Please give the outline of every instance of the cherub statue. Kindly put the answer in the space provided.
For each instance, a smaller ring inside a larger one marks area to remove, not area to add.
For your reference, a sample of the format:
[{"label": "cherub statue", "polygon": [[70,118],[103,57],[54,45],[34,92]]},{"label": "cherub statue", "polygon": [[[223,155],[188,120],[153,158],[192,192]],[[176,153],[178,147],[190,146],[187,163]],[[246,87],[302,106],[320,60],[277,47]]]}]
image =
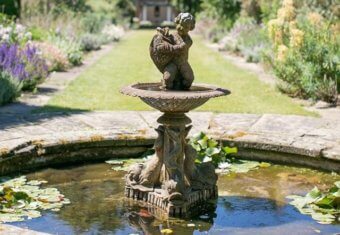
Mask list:
[{"label": "cherub statue", "polygon": [[194,73],[188,61],[189,48],[192,46],[192,40],[188,33],[195,28],[195,21],[193,16],[188,13],[180,13],[175,19],[177,33],[171,34],[169,32],[169,28],[157,28],[157,34],[154,36],[150,45],[150,55],[154,63],[161,73],[163,73],[162,85],[162,89],[169,90],[189,90],[194,79]]}]

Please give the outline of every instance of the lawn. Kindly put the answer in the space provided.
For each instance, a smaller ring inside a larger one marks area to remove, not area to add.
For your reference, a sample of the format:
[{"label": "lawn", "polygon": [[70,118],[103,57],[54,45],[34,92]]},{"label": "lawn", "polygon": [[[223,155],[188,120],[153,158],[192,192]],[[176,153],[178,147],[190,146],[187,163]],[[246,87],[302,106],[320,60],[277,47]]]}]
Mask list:
[{"label": "lawn", "polygon": [[[138,82],[155,82],[160,81],[161,75],[153,64],[149,56],[148,47],[154,31],[146,30],[132,31],[105,56],[99,60],[96,64],[89,68],[68,86],[66,90],[52,98],[43,110],[47,111],[64,109],[69,110],[149,110],[151,109],[138,99],[126,96],[119,93],[119,89],[125,85]],[[312,115],[300,106],[287,97],[268,85],[263,83],[254,75],[246,71],[240,69],[229,63],[218,53],[213,51],[205,46],[203,41],[199,37],[195,37],[193,46],[190,52],[190,62],[195,73],[195,83],[205,83],[214,84],[228,89],[233,93],[226,97],[218,98],[211,100],[198,110],[205,111],[243,113],[255,113],[260,114],[265,113],[288,114]]]}]

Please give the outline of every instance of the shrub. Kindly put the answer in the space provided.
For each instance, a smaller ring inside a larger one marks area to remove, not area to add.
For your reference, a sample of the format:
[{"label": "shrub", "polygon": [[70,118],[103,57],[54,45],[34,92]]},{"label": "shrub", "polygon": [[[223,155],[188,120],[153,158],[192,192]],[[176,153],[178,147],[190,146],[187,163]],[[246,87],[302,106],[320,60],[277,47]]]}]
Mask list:
[{"label": "shrub", "polygon": [[112,24],[110,25],[106,25],[101,32],[102,36],[104,40],[103,42],[107,42],[118,41],[123,37],[124,33],[124,29],[121,27]]},{"label": "shrub", "polygon": [[11,44],[18,44],[23,45],[28,41],[31,39],[31,33],[27,31],[25,27],[23,25],[14,23],[15,22],[11,22],[9,25],[0,24],[0,42],[5,42]]},{"label": "shrub", "polygon": [[25,69],[25,61],[21,58],[20,51],[18,45],[13,44],[11,45],[7,43],[1,43],[0,46],[0,68],[2,71],[6,71],[8,73],[12,76],[17,78],[21,81],[28,78],[29,75]]},{"label": "shrub", "polygon": [[82,19],[82,25],[84,32],[89,33],[98,33],[102,30],[104,26],[110,22],[105,15],[101,14],[87,13]]},{"label": "shrub", "polygon": [[36,47],[28,44],[21,53],[22,58],[25,62],[25,69],[28,74],[27,78],[23,80],[23,90],[34,90],[36,86],[44,80],[48,75],[48,67],[46,61],[41,57],[40,53]]},{"label": "shrub", "polygon": [[81,38],[81,45],[82,49],[86,51],[99,50],[101,47],[102,43],[102,39],[96,35],[92,34],[84,34]]},{"label": "shrub", "polygon": [[54,45],[50,43],[46,42],[37,42],[35,44],[42,54],[42,55],[45,59],[48,67],[48,71],[65,71],[70,67],[69,62],[67,56],[64,52]]},{"label": "shrub", "polygon": [[48,36],[48,32],[44,29],[38,26],[33,26],[29,28],[30,33],[31,31],[32,36],[32,40],[35,41],[42,41],[47,40]]},{"label": "shrub", "polygon": [[200,19],[208,18],[217,20],[217,24],[222,27],[226,29],[230,29],[231,28],[238,17],[241,9],[241,1],[229,0],[203,0],[201,6],[202,9],[205,9],[201,12],[200,12],[197,18]]},{"label": "shrub", "polygon": [[34,46],[28,45],[23,49],[21,49],[15,44],[10,45],[6,43],[2,43],[0,46],[0,70],[5,71],[15,78],[23,84],[23,89],[28,90],[34,89],[37,84],[47,77],[48,73],[47,65],[45,61],[39,54],[37,50]]},{"label": "shrub", "polygon": [[296,12],[292,2],[287,0],[283,2],[283,6],[278,12],[278,17],[268,22],[268,28],[271,39],[274,44],[274,54],[270,57],[273,68],[276,75],[282,82],[280,88],[283,91],[293,96],[299,96],[304,98],[321,99],[328,102],[336,103],[339,90],[340,79],[338,66],[340,53],[339,48],[339,36],[331,30],[329,22],[317,13],[300,14],[296,16]]},{"label": "shrub", "polygon": [[13,77],[7,72],[3,71],[1,71],[0,74],[0,105],[1,105],[12,102],[12,101],[20,95],[21,88],[21,84],[20,81],[19,81]]},{"label": "shrub", "polygon": [[68,60],[70,64],[74,65],[78,65],[82,64],[83,57],[82,46],[81,48],[81,43],[76,40],[69,37],[64,37],[60,35],[50,35],[49,40],[49,42],[56,46],[57,47],[66,55]]},{"label": "shrub", "polygon": [[248,18],[239,18],[235,23],[233,27],[224,38],[220,41],[221,47],[229,51],[239,54],[244,57],[245,57],[248,62],[261,62],[262,58],[263,51],[270,47],[270,43],[266,34],[265,29],[262,25],[258,25],[253,18],[246,17]]}]

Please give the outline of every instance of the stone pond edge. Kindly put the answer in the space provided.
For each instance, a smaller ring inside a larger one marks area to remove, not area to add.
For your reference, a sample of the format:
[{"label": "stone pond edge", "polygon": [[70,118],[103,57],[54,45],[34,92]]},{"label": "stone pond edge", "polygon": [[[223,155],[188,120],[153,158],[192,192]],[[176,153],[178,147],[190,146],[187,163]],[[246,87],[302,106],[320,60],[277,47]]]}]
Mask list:
[{"label": "stone pond edge", "polygon": [[[155,136],[147,136],[144,134],[112,134],[101,131],[97,131],[87,135],[84,133],[75,133],[67,138],[59,139],[52,135],[45,136],[41,139],[26,139],[19,141],[9,149],[0,149],[0,174],[3,175],[22,172],[33,171],[37,169],[69,163],[73,164],[80,163],[101,161],[112,158],[117,158],[136,157],[140,156],[153,146]],[[315,151],[305,148],[288,145],[225,138],[220,136],[211,136],[227,145],[233,145],[238,147],[238,152],[237,156],[243,159],[262,161],[266,161],[280,164],[302,166],[327,171],[340,172],[340,161],[337,159],[331,159],[324,156],[323,151]]]}]

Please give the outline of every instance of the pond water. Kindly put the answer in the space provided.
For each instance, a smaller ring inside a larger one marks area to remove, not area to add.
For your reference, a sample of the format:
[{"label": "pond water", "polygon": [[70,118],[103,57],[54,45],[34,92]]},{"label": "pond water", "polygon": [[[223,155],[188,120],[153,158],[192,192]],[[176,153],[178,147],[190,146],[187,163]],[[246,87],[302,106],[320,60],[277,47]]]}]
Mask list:
[{"label": "pond water", "polygon": [[243,173],[219,176],[218,186],[219,190],[219,198],[206,204],[200,215],[186,220],[176,219],[160,220],[155,218],[150,214],[145,206],[124,198],[124,172],[119,172],[112,170],[110,165],[105,163],[95,164],[58,169],[47,169],[27,175],[28,179],[48,180],[48,187],[56,187],[71,201],[71,205],[66,205],[58,212],[44,212],[42,217],[22,222],[11,223],[12,225],[48,233],[59,234],[159,234],[162,229],[170,228],[176,234],[326,234],[335,234],[340,232],[340,224],[324,225],[318,224],[309,216],[300,214],[295,208],[287,203],[286,196],[292,194],[304,194],[310,190],[316,185],[323,190],[339,180],[339,176],[307,169],[274,165],[270,167]]}]

